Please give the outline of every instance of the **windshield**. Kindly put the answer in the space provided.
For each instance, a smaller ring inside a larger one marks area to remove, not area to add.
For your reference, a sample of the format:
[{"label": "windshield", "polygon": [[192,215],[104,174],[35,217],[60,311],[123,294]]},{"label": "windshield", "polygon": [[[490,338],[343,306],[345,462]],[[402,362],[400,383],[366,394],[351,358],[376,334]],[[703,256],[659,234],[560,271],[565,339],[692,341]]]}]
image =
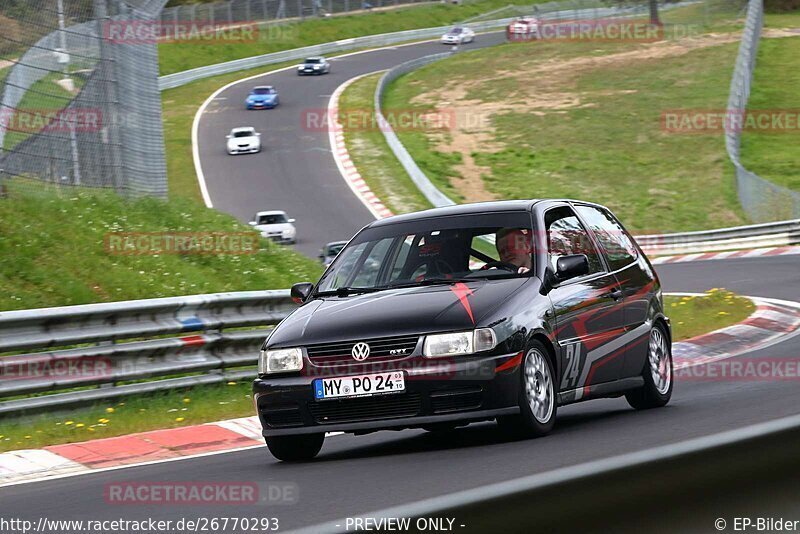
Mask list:
[{"label": "windshield", "polygon": [[265,95],[274,94],[276,91],[272,88],[255,88],[252,92],[251,94],[256,95]]},{"label": "windshield", "polygon": [[239,131],[233,133],[233,137],[238,138],[240,138],[254,136],[254,132],[250,131]]},{"label": "windshield", "polygon": [[306,65],[307,64],[317,64],[321,63],[321,59],[315,58],[309,58],[305,60]]},{"label": "windshield", "polygon": [[[401,286],[422,285],[434,282],[446,282],[463,279],[490,278],[526,275],[532,267],[532,233],[529,214],[525,211],[440,218],[378,226],[363,231],[338,255],[332,266],[323,276],[317,287],[317,294],[346,289],[381,289]],[[491,262],[503,264],[494,266]]]},{"label": "windshield", "polygon": [[453,35],[457,35],[462,33],[463,30],[460,28],[454,28],[449,31],[449,34]]},{"label": "windshield", "polygon": [[258,216],[257,220],[257,224],[262,225],[277,224],[286,223],[287,219],[285,215],[281,214],[270,214],[268,215],[264,215]]}]

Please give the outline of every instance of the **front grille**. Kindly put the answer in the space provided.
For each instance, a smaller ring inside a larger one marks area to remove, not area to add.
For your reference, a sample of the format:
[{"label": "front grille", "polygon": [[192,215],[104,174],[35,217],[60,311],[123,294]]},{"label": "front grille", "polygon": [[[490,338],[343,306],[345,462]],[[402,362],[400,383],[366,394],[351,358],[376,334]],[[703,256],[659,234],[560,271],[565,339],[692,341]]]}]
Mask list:
[{"label": "front grille", "polygon": [[277,428],[299,426],[303,424],[302,416],[298,405],[294,405],[281,407],[265,407],[261,409],[264,420],[269,427]]},{"label": "front grille", "polygon": [[[306,346],[307,353],[311,362],[319,366],[328,366],[354,363],[356,360],[352,357],[351,350],[356,343],[363,341],[370,346],[370,355],[363,363],[373,363],[404,358],[413,355],[420,336],[408,336],[362,340]],[[391,351],[400,351],[392,354]]]},{"label": "front grille", "polygon": [[368,421],[416,416],[421,410],[421,398],[419,393],[412,393],[407,393],[373,397],[320,401],[309,403],[309,409],[315,421],[320,424]]},{"label": "front grille", "polygon": [[483,397],[482,390],[479,386],[435,391],[430,394],[430,398],[432,409],[434,413],[446,413],[470,410],[479,408],[482,404]]}]

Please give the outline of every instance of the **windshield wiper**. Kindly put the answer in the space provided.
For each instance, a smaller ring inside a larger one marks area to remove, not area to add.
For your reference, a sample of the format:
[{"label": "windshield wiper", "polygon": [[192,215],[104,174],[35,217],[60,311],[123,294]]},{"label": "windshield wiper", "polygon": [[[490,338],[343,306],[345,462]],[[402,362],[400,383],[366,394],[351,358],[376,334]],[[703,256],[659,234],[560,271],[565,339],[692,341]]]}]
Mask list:
[{"label": "windshield wiper", "polygon": [[339,296],[341,297],[356,294],[374,292],[383,289],[379,287],[346,287],[340,287],[333,290],[317,292],[315,296]]}]

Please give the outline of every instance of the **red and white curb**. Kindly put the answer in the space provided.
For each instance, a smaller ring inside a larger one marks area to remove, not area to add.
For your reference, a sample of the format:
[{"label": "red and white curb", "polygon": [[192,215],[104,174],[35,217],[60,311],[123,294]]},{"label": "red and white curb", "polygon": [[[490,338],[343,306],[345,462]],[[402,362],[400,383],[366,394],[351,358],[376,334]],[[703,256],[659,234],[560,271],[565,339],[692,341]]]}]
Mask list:
[{"label": "red and white curb", "polygon": [[[37,450],[20,450],[0,453],[0,486],[4,486],[102,471],[178,460],[249,449],[264,446],[260,423],[256,416],[252,416],[192,426],[152,431],[91,441],[50,446]],[[735,325],[684,341],[673,344],[673,357],[676,371],[710,363],[767,347],[800,333],[800,303],[770,299],[753,298],[757,310],[746,319]],[[686,296],[698,294],[681,293]],[[327,436],[342,434],[338,432]]]},{"label": "red and white curb", "polygon": [[349,85],[362,78],[376,73],[373,72],[349,79],[338,87],[331,96],[328,105],[328,128],[329,140],[333,157],[341,175],[352,191],[372,214],[377,220],[394,215],[371,190],[354,165],[347,149],[342,125],[339,119],[339,98]]},{"label": "red and white curb", "polygon": [[800,246],[782,246],[780,247],[770,247],[750,249],[719,252],[697,253],[681,255],[654,257],[650,260],[654,264],[680,263],[696,261],[719,260],[723,259],[744,258],[763,257],[800,254]]},{"label": "red and white curb", "polygon": [[[756,306],[755,311],[746,319],[740,323],[689,339],[684,341],[673,343],[672,349],[675,371],[716,362],[768,347],[800,333],[800,304],[793,302],[774,299],[751,298]],[[685,293],[679,295],[698,296],[698,294]]]}]

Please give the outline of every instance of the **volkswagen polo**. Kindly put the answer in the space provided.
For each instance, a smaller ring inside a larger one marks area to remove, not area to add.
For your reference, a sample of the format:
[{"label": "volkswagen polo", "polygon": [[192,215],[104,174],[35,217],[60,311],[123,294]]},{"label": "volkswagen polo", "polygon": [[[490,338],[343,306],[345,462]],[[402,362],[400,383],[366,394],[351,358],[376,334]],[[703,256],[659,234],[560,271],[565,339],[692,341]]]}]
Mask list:
[{"label": "volkswagen polo", "polygon": [[316,283],[294,284],[290,294],[300,305],[273,330],[262,347],[253,395],[266,442],[274,457],[286,461],[310,459],[321,450],[326,432],[337,431],[359,434],[388,429],[421,428],[438,432],[477,421],[496,420],[505,431],[524,436],[541,436],[552,430],[559,406],[595,398],[625,396],[632,407],[642,409],[666,405],[672,394],[671,328],[664,312],[659,278],[641,249],[609,210],[593,203],[564,200],[529,200],[468,204],[397,216],[373,222],[357,232]]}]

